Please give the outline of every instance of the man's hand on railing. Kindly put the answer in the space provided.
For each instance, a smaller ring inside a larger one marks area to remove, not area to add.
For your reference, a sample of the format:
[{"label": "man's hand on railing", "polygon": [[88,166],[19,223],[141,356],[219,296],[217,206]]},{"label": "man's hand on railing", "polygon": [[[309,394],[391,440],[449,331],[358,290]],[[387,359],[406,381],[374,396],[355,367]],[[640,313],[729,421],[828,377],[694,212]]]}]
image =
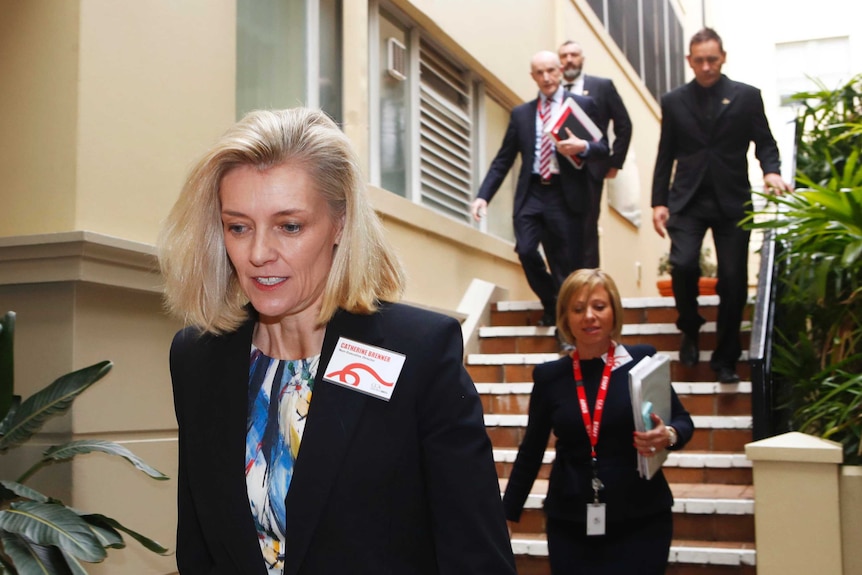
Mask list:
[{"label": "man's hand on railing", "polygon": [[793,191],[791,186],[781,178],[780,174],[774,173],[764,174],[764,182],[765,192],[771,194],[780,195],[783,193],[789,193]]}]

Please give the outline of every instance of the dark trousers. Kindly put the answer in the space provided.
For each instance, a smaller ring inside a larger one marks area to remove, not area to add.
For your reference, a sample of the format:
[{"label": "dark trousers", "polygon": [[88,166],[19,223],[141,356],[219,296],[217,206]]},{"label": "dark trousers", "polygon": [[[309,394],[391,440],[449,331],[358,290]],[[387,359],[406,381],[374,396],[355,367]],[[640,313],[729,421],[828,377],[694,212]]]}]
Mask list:
[{"label": "dark trousers", "polygon": [[704,236],[707,229],[712,229],[718,267],[717,293],[720,299],[717,320],[717,343],[709,365],[716,370],[722,367],[734,367],[741,353],[740,330],[743,313],[747,300],[747,287],[748,251],[750,232],[739,227],[739,220],[725,217],[711,193],[699,191],[694,200],[681,212],[670,216],[667,223],[667,229],[671,239],[670,263],[672,267],[672,285],[678,313],[677,327],[684,333],[692,335],[696,334],[705,320],[698,312],[697,295],[700,274],[699,257]]},{"label": "dark trousers", "polygon": [[604,181],[603,179],[596,179],[594,175],[590,173],[587,178],[589,194],[589,204],[588,209],[584,216],[583,259],[583,267],[588,268],[596,268],[600,267],[600,258],[598,225],[601,207],[601,203]]},{"label": "dark trousers", "polygon": [[[540,300],[546,312],[554,314],[557,294],[564,279],[574,270],[582,267],[582,218],[570,211],[564,201],[559,181],[556,177],[549,186],[536,181],[531,183],[528,195],[521,210],[513,216],[513,224],[516,241],[515,249],[524,270],[528,284]],[[539,249],[540,244],[547,259],[547,267]]]},{"label": "dark trousers", "polygon": [[591,574],[614,575],[664,575],[667,567],[673,529],[671,510],[658,515],[630,520],[622,524],[608,524],[606,536],[587,536],[585,524],[551,518],[547,518],[546,527],[551,575]]}]

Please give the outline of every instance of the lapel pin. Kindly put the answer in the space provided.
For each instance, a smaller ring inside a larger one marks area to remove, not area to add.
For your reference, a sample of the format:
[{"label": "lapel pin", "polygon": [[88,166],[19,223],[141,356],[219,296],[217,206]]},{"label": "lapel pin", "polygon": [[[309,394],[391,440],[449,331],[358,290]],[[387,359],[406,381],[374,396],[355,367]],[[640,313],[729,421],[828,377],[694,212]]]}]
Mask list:
[{"label": "lapel pin", "polygon": [[724,98],[721,103],[724,105],[728,105],[730,102],[730,100],[728,98]]}]

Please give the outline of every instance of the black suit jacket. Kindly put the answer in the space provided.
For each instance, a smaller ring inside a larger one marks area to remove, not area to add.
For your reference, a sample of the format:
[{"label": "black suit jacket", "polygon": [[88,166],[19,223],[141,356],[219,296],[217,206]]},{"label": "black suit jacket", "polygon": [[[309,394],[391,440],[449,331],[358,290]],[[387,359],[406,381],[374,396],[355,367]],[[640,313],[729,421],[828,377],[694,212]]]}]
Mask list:
[{"label": "black suit jacket", "polygon": [[632,123],[624,104],[611,79],[589,75],[584,75],[583,96],[590,97],[595,101],[597,108],[597,126],[601,129],[603,134],[607,134],[610,121],[613,121],[614,140],[612,144],[611,153],[608,157],[589,163],[590,173],[597,179],[603,179],[610,168],[622,169],[630,145],[632,134]]},{"label": "black suit jacket", "polygon": [[[536,121],[537,109],[539,98],[513,108],[509,124],[500,149],[492,162],[476,196],[490,202],[511,168],[518,154],[521,154],[521,166],[517,181],[513,210],[517,215],[523,207],[529,189],[535,155]],[[577,169],[562,155],[556,152],[557,161],[560,168],[560,179],[566,204],[571,212],[577,214],[585,212],[589,204],[586,169]],[[607,139],[603,131],[603,138],[597,142],[590,142],[590,149],[586,158],[586,165],[608,156]],[[590,98],[576,95],[564,91],[563,98],[572,97],[579,104],[595,123],[599,123],[598,111],[594,101]]]},{"label": "black suit jacket", "polygon": [[[519,521],[524,503],[540,468],[551,430],[556,437],[556,455],[550,476],[544,508],[548,516],[578,523],[586,522],[586,504],[593,502],[591,455],[590,445],[580,410],[571,357],[565,356],[557,360],[537,366],[533,375],[534,384],[530,401],[528,425],[508,482],[504,498],[507,519]],[[634,361],[613,370],[606,398],[596,451],[599,477],[606,487],[600,492],[601,501],[607,504],[607,519],[610,524],[628,522],[669,509],[673,502],[671,491],[661,471],[648,480],[640,478],[637,471],[637,452],[631,443],[634,426],[627,374],[643,357],[656,353],[655,347],[645,345],[626,346]],[[678,431],[679,439],[673,449],[681,449],[690,439],[694,430],[691,418],[672,390],[672,418],[668,423]],[[604,363],[601,359],[581,361],[585,389],[591,415],[593,414]]]},{"label": "black suit jacket", "polygon": [[[661,101],[662,116],[661,133],[654,174],[651,206],[667,206],[671,214],[680,212],[688,205],[708,174],[722,211],[727,217],[738,219],[744,215],[745,207],[751,198],[748,174],[747,152],[751,141],[755,143],[757,157],[764,173],[780,173],[779,154],[765,115],[760,91],[755,87],[722,77],[717,84],[719,107],[711,127],[704,118],[697,101],[694,81],[665,94]],[[674,162],[676,166],[672,182]]]},{"label": "black suit jacket", "polygon": [[[327,328],[307,422],[287,499],[286,575],[369,574],[514,574],[514,562],[504,520],[490,442],[485,429],[479,396],[462,363],[463,350],[459,324],[452,318],[398,304],[385,304],[375,315],[356,315],[339,310]],[[171,351],[171,367],[179,432],[180,467],[179,472],[177,558],[180,574],[254,575],[266,573],[249,505],[244,472],[248,403],[249,359],[254,322],[253,318],[233,333],[220,336],[202,335],[190,327],[176,334]],[[402,353],[407,357],[389,403],[325,381],[321,378],[340,336]]]}]

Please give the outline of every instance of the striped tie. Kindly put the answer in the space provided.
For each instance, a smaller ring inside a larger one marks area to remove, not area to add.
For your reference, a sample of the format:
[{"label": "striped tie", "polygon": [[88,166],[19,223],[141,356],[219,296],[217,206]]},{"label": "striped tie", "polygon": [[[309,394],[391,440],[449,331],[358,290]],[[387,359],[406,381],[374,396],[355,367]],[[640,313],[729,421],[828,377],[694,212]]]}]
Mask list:
[{"label": "striped tie", "polygon": [[551,114],[551,106],[549,98],[545,98],[543,103],[540,107],[539,118],[542,124],[542,136],[540,150],[540,175],[543,180],[550,180],[552,175],[551,170],[551,161],[553,153],[553,144],[549,135],[545,135],[545,131],[549,126]]}]

